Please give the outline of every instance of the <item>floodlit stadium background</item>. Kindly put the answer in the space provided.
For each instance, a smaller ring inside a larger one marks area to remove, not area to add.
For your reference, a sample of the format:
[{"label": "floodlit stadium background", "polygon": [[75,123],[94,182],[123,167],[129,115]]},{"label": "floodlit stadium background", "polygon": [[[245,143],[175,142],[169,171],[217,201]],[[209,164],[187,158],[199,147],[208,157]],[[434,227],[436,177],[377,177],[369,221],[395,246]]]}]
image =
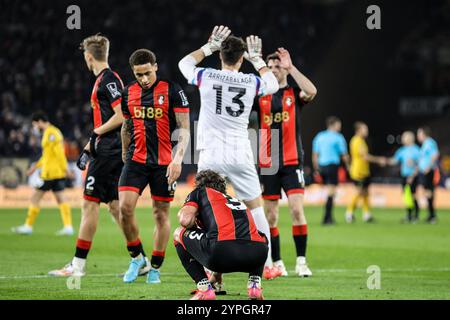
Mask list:
[{"label": "floodlit stadium background", "polygon": [[[86,36],[100,32],[111,38],[110,66],[120,74],[125,83],[134,79],[128,64],[129,54],[137,48],[145,47],[154,51],[158,57],[159,75],[182,84],[191,103],[191,121],[198,119],[199,97],[195,87],[187,85],[177,67],[179,59],[205,42],[214,24],[228,24],[236,35],[256,34],[262,37],[264,54],[272,53],[279,45],[289,49],[295,63],[315,84],[319,90],[317,97],[302,113],[302,136],[305,149],[305,171],[307,183],[311,183],[311,142],[314,135],[325,127],[324,119],[334,114],[343,120],[343,133],[348,142],[353,133],[353,122],[359,120],[367,122],[370,129],[369,145],[372,153],[390,157],[399,146],[399,135],[406,129],[415,129],[420,125],[430,125],[440,148],[442,177],[436,198],[438,207],[450,207],[450,193],[444,189],[450,187],[450,136],[448,129],[450,114],[450,4],[446,1],[382,1],[382,30],[367,30],[366,23],[368,2],[344,0],[276,1],[161,1],[10,1],[0,0],[0,203],[4,207],[27,207],[30,191],[25,173],[28,164],[40,157],[39,138],[31,133],[29,117],[34,110],[45,109],[51,116],[51,121],[62,130],[65,137],[67,155],[76,173],[68,194],[73,207],[81,204],[82,173],[73,166],[81,148],[86,142],[92,129],[91,111],[89,98],[94,78],[87,70],[77,44]],[[373,187],[372,200],[375,206],[402,206],[397,167],[373,167],[374,181],[380,184]],[[81,30],[68,30],[66,26],[66,7],[76,3],[81,9]],[[189,188],[182,183],[191,179],[197,167],[193,164],[184,166],[176,201],[182,201]],[[315,184],[306,193],[306,203],[320,203],[325,195]],[[346,204],[349,188],[344,184],[338,193],[337,204]],[[219,60],[214,55],[205,61],[205,65],[218,66]],[[44,200],[43,206],[54,206],[50,193]],[[144,192],[143,206],[150,202],[148,192]],[[243,71],[253,72],[248,63]]]}]

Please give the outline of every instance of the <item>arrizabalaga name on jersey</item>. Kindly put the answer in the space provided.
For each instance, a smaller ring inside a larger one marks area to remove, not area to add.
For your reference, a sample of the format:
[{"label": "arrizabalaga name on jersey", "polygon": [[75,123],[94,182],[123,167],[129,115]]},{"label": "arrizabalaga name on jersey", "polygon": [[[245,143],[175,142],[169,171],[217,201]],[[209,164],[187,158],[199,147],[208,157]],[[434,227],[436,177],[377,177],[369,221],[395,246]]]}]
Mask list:
[{"label": "arrizabalaga name on jersey", "polygon": [[251,75],[242,76],[242,73],[239,77],[235,77],[230,75],[225,75],[218,72],[214,72],[213,69],[208,69],[207,75],[208,79],[215,80],[223,81],[223,82],[235,84],[245,83],[246,84],[251,83],[254,78],[255,77],[249,76]]}]

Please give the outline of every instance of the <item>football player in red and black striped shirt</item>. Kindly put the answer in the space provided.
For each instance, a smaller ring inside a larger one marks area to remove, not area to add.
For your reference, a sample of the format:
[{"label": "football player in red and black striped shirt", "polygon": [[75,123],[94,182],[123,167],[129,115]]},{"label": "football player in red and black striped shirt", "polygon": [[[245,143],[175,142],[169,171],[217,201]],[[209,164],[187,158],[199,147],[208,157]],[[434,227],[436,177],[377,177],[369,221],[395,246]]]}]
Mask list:
[{"label": "football player in red and black striped shirt", "polygon": [[100,202],[108,203],[109,211],[119,225],[118,182],[122,168],[120,127],[123,121],[122,111],[120,107],[122,96],[123,83],[118,74],[110,69],[108,62],[109,48],[109,40],[105,37],[98,34],[84,39],[79,48],[83,51],[86,64],[89,70],[97,77],[91,95],[91,103],[93,114],[94,129],[89,142],[85,147],[76,165],[83,171],[90,157],[90,162],[86,176],[84,192],[84,201],[82,207],[82,214],[75,255],[71,263],[62,269],[51,271],[50,275],[61,276],[68,276],[72,275],[81,276],[85,274],[86,259],[91,246],[98,222]]},{"label": "football player in red and black striped shirt", "polygon": [[[138,270],[146,264],[139,236],[138,228],[134,215],[134,210],[138,199],[145,187],[149,184],[153,201],[153,210],[156,226],[154,233],[155,242],[151,260],[151,267],[147,279],[147,283],[160,283],[159,269],[163,261],[167,244],[170,234],[169,208],[174,196],[176,181],[181,172],[181,163],[188,145],[190,136],[189,127],[189,108],[188,101],[184,92],[179,85],[173,82],[159,78],[156,73],[158,68],[155,54],[148,49],[138,49],[130,56],[129,63],[137,80],[124,88],[122,100],[122,111],[125,119],[122,128],[122,156],[125,164],[123,168],[119,183],[119,196],[123,230],[127,241],[128,250],[132,258],[129,269],[124,276],[124,282],[131,282],[135,280],[138,274]],[[172,139],[175,129],[178,129],[178,143],[176,153],[173,147]]]},{"label": "football player in red and black striped shirt", "polygon": [[263,233],[257,230],[252,214],[244,203],[226,194],[226,181],[219,174],[211,170],[202,170],[196,176],[196,187],[187,197],[184,205],[178,215],[182,227],[177,228],[174,235],[176,250],[185,269],[196,283],[198,290],[192,300],[210,300],[215,299],[215,293],[208,279],[203,267],[213,270],[217,273],[242,272],[249,272],[248,290],[249,298],[262,300],[261,278],[268,251],[267,240]]},{"label": "football player in red and black striped shirt", "polygon": [[[278,201],[281,197],[281,188],[287,195],[293,223],[292,231],[297,253],[297,261],[296,272],[301,276],[310,276],[311,272],[307,267],[305,258],[307,237],[307,224],[303,208],[304,181],[303,174],[303,150],[300,133],[300,113],[304,105],[314,99],[317,91],[313,83],[298,70],[293,64],[289,52],[283,48],[279,48],[276,53],[269,55],[266,60],[269,67],[279,82],[280,89],[277,93],[259,98],[258,110],[260,127],[260,149],[259,160],[261,168],[271,167],[274,162],[278,162],[278,171],[274,174],[266,174],[261,170],[261,178],[266,215],[270,226],[272,257],[275,266],[282,270],[283,275],[288,275],[280,256],[280,243],[277,225],[278,217]],[[287,78],[290,74],[299,87],[289,87]],[[274,130],[278,130],[278,141],[275,141],[276,149],[271,149],[272,137],[276,137]],[[264,274],[267,279],[272,276]]]}]

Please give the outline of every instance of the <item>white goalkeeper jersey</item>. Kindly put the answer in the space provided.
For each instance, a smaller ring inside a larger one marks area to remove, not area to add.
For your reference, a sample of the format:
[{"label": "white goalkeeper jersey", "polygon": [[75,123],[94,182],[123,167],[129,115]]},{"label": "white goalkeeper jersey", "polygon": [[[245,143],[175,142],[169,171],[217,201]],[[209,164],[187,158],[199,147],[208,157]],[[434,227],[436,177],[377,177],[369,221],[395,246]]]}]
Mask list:
[{"label": "white goalkeeper jersey", "polygon": [[249,117],[255,97],[261,95],[265,95],[265,82],[259,77],[253,74],[245,74],[241,72],[228,70],[218,70],[210,68],[196,68],[193,77],[188,82],[199,87],[201,102],[197,131],[197,150],[207,149],[222,148],[245,149],[249,147],[248,129]]}]

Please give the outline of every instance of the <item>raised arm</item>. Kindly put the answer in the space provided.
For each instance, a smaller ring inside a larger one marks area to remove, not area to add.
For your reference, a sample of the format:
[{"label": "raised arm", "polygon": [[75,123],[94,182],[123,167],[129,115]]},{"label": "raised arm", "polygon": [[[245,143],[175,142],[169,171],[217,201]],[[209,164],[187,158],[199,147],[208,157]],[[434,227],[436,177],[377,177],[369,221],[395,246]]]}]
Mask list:
[{"label": "raised arm", "polygon": [[216,51],[220,50],[221,45],[224,40],[231,34],[231,30],[225,26],[215,26],[207,43],[197,50],[192,52],[179,61],[178,67],[185,78],[190,82],[191,82],[195,75],[195,68],[205,57],[210,55]]},{"label": "raised arm", "polygon": [[279,89],[279,85],[277,80],[272,71],[268,68],[266,64],[262,58],[262,40],[257,36],[251,35],[246,38],[248,51],[244,53],[244,58],[249,61],[260,75],[263,82],[263,86],[265,89],[263,95],[268,95],[276,93]]},{"label": "raised arm", "polygon": [[313,100],[317,93],[317,90],[313,83],[294,66],[288,50],[282,48],[278,48],[277,52],[280,59],[280,66],[288,71],[301,90],[300,94],[300,98],[305,101],[309,102],[309,101]]}]

